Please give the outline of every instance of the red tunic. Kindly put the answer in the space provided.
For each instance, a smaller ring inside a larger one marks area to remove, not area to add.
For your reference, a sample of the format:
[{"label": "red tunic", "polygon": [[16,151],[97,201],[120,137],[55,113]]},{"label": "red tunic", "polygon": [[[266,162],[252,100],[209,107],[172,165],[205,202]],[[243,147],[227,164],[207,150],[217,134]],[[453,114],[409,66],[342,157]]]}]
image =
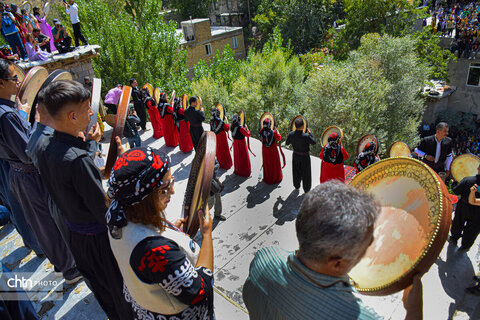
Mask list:
[{"label": "red tunic", "polygon": [[179,144],[178,137],[178,133],[176,129],[172,114],[173,112],[173,108],[168,106],[166,112],[165,117],[161,118],[161,124],[164,136],[165,141],[165,145],[169,147],[175,147]]},{"label": "red tunic", "polygon": [[[192,151],[193,149],[193,143],[191,139],[190,130],[190,126],[189,122],[184,120],[180,120],[179,123],[179,144],[180,150],[184,153],[188,153]],[[184,114],[184,109],[182,108],[181,107],[178,111],[179,114],[183,116]]]},{"label": "red tunic", "polygon": [[216,144],[217,148],[216,153],[217,159],[219,163],[221,168],[223,168],[227,170],[231,168],[233,164],[229,148],[227,136],[227,132],[228,132],[230,128],[228,124],[224,124],[223,127],[224,130],[217,134],[216,137]]},{"label": "red tunic", "polygon": [[[342,181],[344,184],[345,178],[344,163],[336,164],[329,163],[324,161],[321,162],[321,167],[320,184],[329,180],[334,180],[334,179]],[[349,156],[343,146],[341,146],[341,150],[344,160],[348,159]],[[324,155],[324,147],[319,156],[323,161]]]},{"label": "red tunic", "polygon": [[163,133],[161,123],[161,118],[157,107],[156,106],[152,106],[152,104],[150,100],[149,99],[146,103],[150,120],[152,124],[153,130],[153,137],[154,139],[158,139],[162,137]]},{"label": "red tunic", "polygon": [[[249,152],[247,147],[246,138],[242,139],[234,139],[233,145],[234,153],[234,174],[243,177],[249,177],[251,173],[251,165],[249,156]],[[240,133],[246,137],[250,137],[250,132],[243,127],[240,127]]]},{"label": "red tunic", "polygon": [[276,140],[270,147],[266,147],[264,143],[262,147],[263,169],[263,180],[268,184],[276,184],[281,182],[283,178],[282,169],[278,147],[276,141],[281,141],[281,136],[275,129],[274,134],[274,139]]}]

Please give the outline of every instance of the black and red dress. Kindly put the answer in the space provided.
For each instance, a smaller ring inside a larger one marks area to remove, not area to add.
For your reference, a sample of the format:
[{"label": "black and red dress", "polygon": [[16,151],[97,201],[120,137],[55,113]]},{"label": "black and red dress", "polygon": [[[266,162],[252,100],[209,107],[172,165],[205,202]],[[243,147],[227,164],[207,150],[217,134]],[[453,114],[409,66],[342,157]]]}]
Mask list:
[{"label": "black and red dress", "polygon": [[230,128],[230,126],[217,116],[213,116],[210,122],[211,129],[216,135],[216,156],[221,168],[223,168],[227,170],[231,168],[233,164],[230,152],[228,143],[227,134]]},{"label": "black and red dress", "polygon": [[262,144],[263,173],[263,180],[268,184],[276,184],[281,182],[283,178],[282,169],[279,152],[277,144],[277,141],[281,141],[281,136],[277,130],[272,130],[269,126],[263,127],[260,132],[260,137]]},{"label": "black and red dress", "polygon": [[166,146],[171,147],[175,147],[179,144],[178,133],[176,129],[173,117],[173,107],[165,100],[161,99],[159,106],[159,110],[161,118],[161,122],[165,143]]},{"label": "black and red dress", "polygon": [[180,101],[176,99],[175,104],[174,102],[173,116],[175,123],[175,125],[178,131],[179,140],[179,144],[180,150],[184,153],[189,153],[194,149],[193,144],[190,133],[190,126],[189,122],[185,120],[184,113],[184,109],[180,105]]},{"label": "black and red dress", "polygon": [[232,134],[234,140],[233,144],[234,156],[234,173],[239,176],[244,177],[249,177],[251,174],[251,164],[249,156],[249,152],[247,146],[246,138],[250,137],[250,133],[247,129],[240,125],[238,119],[234,117],[231,128]]}]

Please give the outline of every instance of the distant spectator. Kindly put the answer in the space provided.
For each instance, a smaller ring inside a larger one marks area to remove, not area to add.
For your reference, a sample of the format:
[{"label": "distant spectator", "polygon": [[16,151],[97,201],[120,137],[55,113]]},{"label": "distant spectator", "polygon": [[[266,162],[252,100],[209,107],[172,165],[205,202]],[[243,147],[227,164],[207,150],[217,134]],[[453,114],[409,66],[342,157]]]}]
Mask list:
[{"label": "distant spectator", "polygon": [[36,28],[34,28],[32,33],[35,38],[36,39],[38,44],[41,49],[47,52],[51,52],[50,43],[50,38],[46,35],[42,33],[41,33],[40,29]]},{"label": "distant spectator", "polygon": [[13,52],[10,46],[4,46],[0,47],[0,59],[4,59],[13,61],[19,59],[18,54],[13,54]]},{"label": "distant spectator", "polygon": [[74,50],[71,46],[72,42],[72,39],[61,23],[57,20],[56,22],[55,20],[55,26],[52,30],[52,34],[53,34],[55,30],[54,38],[54,42],[57,49],[59,53],[65,53],[70,52]]},{"label": "distant spectator", "polygon": [[36,26],[32,19],[27,13],[25,9],[21,9],[21,13],[22,15],[23,21],[25,24],[27,28],[28,32],[32,32],[34,27],[36,27]]},{"label": "distant spectator", "polygon": [[84,85],[87,89],[91,91],[93,87],[93,83],[91,81],[90,77],[86,76],[85,78],[84,76]]},{"label": "distant spectator", "polygon": [[141,139],[136,125],[140,123],[140,118],[136,115],[135,110],[133,104],[129,104],[129,112],[125,122],[124,135],[127,139],[129,143],[130,147],[130,148],[139,147],[141,146]]},{"label": "distant spectator", "polygon": [[75,2],[74,0],[68,0],[69,6],[65,1],[64,4],[66,11],[66,13],[70,15],[70,18],[74,32],[75,44],[76,47],[78,47],[81,40],[84,45],[88,45],[88,43],[81,31],[80,18],[79,20],[78,11],[78,6]]},{"label": "distant spectator", "polygon": [[40,10],[38,7],[34,7],[36,8],[33,8],[34,15],[37,20],[39,24],[41,33],[47,36],[49,40],[49,41],[48,45],[41,49],[47,50],[45,51],[49,52],[54,52],[56,49],[51,29],[51,27],[48,23],[46,19],[46,16],[41,17]]},{"label": "distant spectator", "polygon": [[114,88],[109,90],[105,98],[104,103],[105,101],[105,106],[114,114],[118,113],[117,112],[117,105],[121,96],[123,86],[120,84],[116,84],[118,85]]},{"label": "distant spectator", "polygon": [[18,54],[22,59],[27,59],[27,54],[24,46],[22,42],[15,23],[16,21],[14,16],[9,12],[5,11],[5,4],[2,2],[0,2],[0,12],[2,16],[1,21],[1,33],[2,35],[10,46],[15,54]]},{"label": "distant spectator", "polygon": [[27,35],[26,50],[27,48],[28,57],[30,61],[44,61],[49,59],[51,55],[51,54],[45,51],[44,51],[39,47],[38,42],[35,38],[31,33],[28,33]]}]

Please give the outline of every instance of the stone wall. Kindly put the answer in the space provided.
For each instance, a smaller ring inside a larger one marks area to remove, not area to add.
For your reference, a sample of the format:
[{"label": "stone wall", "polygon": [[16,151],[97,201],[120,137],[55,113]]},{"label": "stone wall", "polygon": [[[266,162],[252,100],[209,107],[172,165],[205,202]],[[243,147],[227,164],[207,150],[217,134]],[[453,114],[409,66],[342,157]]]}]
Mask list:
[{"label": "stone wall", "polygon": [[101,46],[95,45],[89,45],[91,46],[77,48],[74,52],[64,54],[56,55],[46,61],[39,61],[20,63],[19,64],[26,72],[35,66],[41,66],[46,68],[50,72],[58,69],[62,69],[70,72],[74,80],[84,83],[83,82],[84,77],[89,76],[91,79],[95,76],[91,60],[98,55],[98,52]]}]

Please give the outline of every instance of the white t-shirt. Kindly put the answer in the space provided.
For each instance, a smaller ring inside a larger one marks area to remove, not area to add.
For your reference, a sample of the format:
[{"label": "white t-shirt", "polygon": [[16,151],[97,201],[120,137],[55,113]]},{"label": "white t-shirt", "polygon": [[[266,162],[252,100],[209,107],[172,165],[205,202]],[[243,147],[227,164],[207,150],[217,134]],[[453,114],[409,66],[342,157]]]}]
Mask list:
[{"label": "white t-shirt", "polygon": [[67,10],[66,8],[66,13],[70,15],[71,23],[74,24],[78,23],[80,22],[78,14],[78,5],[75,3],[74,2]]}]

